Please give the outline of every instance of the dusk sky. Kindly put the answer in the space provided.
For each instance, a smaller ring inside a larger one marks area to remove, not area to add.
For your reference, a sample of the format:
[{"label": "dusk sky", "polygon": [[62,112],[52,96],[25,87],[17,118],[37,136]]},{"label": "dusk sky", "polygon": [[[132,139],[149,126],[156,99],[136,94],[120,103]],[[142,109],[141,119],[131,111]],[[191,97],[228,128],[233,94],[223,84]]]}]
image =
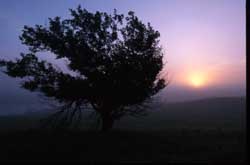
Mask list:
[{"label": "dusk sky", "polygon": [[[0,3],[0,57],[6,59],[13,59],[19,56],[20,52],[27,52],[27,47],[21,43],[18,37],[24,25],[32,26],[36,24],[45,25],[48,21],[48,17],[59,16],[66,19],[69,15],[69,8],[76,8],[79,4],[90,11],[104,11],[112,14],[114,7],[119,13],[126,14],[131,10],[145,23],[150,22],[153,27],[161,33],[160,42],[164,50],[165,56],[164,58],[167,62],[165,70],[169,73],[169,77],[171,81],[168,87],[162,92],[164,99],[176,101],[184,100],[192,96],[196,98],[214,96],[227,96],[235,95],[244,96],[246,85],[246,69],[245,18],[245,0],[42,0],[38,1],[30,0],[2,0]],[[6,93],[21,97],[21,92],[25,93],[24,90],[19,90],[18,84],[16,80],[9,78],[1,73],[0,76],[0,100]]]}]

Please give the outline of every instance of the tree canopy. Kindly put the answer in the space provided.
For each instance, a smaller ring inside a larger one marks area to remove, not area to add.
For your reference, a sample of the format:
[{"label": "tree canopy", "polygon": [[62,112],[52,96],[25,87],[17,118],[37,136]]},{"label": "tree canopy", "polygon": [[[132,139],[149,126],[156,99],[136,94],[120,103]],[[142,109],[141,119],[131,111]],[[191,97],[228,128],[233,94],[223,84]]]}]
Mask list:
[{"label": "tree canopy", "polygon": [[[10,76],[23,78],[22,87],[28,90],[41,92],[46,96],[55,99],[64,105],[58,114],[66,111],[70,113],[62,118],[69,123],[86,105],[91,105],[93,109],[101,116],[102,122],[102,129],[107,130],[112,127],[114,120],[128,114],[137,114],[140,110],[134,106],[139,105],[165,87],[166,81],[159,74],[163,67],[163,55],[161,46],[159,46],[159,41],[160,33],[152,28],[149,22],[146,26],[131,10],[126,16],[119,14],[115,9],[113,14],[108,14],[105,12],[98,12],[92,13],[78,6],[75,10],[70,9],[71,18],[63,19],[59,17],[49,18],[49,26],[35,25],[35,27],[24,26],[20,39],[29,49],[29,53],[21,53],[21,57],[15,61],[8,61],[1,59],[0,66],[6,66],[4,72]],[[73,71],[77,74],[64,73],[61,69],[55,67],[53,63],[38,58],[38,52],[49,52],[58,59],[66,58],[68,61],[67,65],[69,70]]]}]

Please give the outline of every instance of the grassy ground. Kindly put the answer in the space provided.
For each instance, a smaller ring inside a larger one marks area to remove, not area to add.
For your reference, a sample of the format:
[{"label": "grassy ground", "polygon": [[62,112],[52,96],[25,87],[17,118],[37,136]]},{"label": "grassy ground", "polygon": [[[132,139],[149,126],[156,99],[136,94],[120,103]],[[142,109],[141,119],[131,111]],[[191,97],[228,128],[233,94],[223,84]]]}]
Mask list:
[{"label": "grassy ground", "polygon": [[[11,161],[46,161],[50,160],[57,161],[115,162],[187,162],[202,162],[209,163],[214,162],[233,163],[237,164],[245,161],[246,156],[245,115],[245,100],[241,98],[228,98],[224,99],[211,99],[192,102],[164,105],[157,105],[154,110],[148,117],[135,119],[126,117],[120,121],[115,123],[115,129],[108,133],[102,133],[93,130],[95,123],[83,121],[81,130],[56,132],[40,131],[34,128],[38,126],[41,115],[4,116],[0,117],[0,160]],[[29,127],[30,131],[26,131]],[[92,128],[92,131],[87,129]]]},{"label": "grassy ground", "polygon": [[1,160],[10,161],[49,161],[73,161],[102,162],[106,161],[111,162],[163,162],[232,162],[237,163],[244,162],[245,158],[245,136],[243,132],[237,131],[226,132],[215,130],[193,130],[153,131],[149,132],[137,131],[124,131],[115,130],[108,133],[104,133],[92,131],[74,131],[60,132],[26,131],[7,133],[2,133],[0,142]]}]

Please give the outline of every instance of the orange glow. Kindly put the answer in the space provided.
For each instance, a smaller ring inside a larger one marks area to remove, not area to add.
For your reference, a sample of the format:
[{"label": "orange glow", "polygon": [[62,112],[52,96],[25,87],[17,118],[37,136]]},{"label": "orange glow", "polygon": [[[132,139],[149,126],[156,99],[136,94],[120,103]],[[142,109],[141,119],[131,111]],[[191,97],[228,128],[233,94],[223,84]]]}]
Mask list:
[{"label": "orange glow", "polygon": [[206,83],[204,76],[205,75],[194,73],[190,75],[189,76],[189,82],[191,86],[196,87],[201,87],[207,84]]},{"label": "orange glow", "polygon": [[196,75],[192,75],[190,78],[190,82],[192,86],[196,87],[200,87],[204,85],[205,81],[204,83],[204,78],[201,76]]}]

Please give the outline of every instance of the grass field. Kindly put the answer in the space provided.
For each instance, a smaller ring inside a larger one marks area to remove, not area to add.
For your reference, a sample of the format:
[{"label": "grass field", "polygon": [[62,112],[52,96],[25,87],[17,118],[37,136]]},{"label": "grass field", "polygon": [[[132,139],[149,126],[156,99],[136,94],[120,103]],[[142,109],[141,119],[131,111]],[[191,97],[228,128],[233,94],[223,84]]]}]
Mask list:
[{"label": "grass field", "polygon": [[246,157],[245,118],[245,100],[241,98],[233,98],[221,99],[202,100],[193,102],[182,103],[167,105],[161,105],[150,115],[145,118],[133,119],[128,117],[117,123],[113,131],[106,133],[102,133],[93,129],[91,130],[84,129],[52,132],[48,131],[34,129],[39,117],[17,116],[2,117],[0,121],[1,128],[0,141],[0,160],[13,161],[29,161],[33,160],[40,161],[44,161],[48,160],[59,161],[114,162],[187,162],[212,162],[243,163]]},{"label": "grass field", "polygon": [[234,163],[244,162],[245,158],[245,144],[244,133],[235,131],[229,132],[205,131],[200,131],[198,132],[194,130],[152,132],[126,131],[115,131],[105,134],[98,132],[90,132],[86,131],[80,132],[59,132],[55,133],[43,132],[26,132],[5,134],[1,136],[1,160],[16,161],[33,161],[31,160],[42,161],[50,160],[57,161],[79,161],[96,162],[100,161],[129,162],[137,161],[144,162],[158,161],[171,162],[236,162]]}]

